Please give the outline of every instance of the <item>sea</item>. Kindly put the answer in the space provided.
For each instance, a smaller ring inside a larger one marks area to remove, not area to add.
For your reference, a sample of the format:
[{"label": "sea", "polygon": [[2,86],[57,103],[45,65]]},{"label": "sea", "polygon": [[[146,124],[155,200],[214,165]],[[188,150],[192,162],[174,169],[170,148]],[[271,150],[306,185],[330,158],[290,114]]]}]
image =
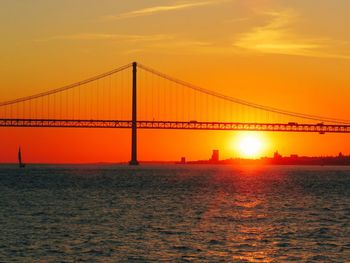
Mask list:
[{"label": "sea", "polygon": [[0,165],[0,262],[350,262],[350,167],[304,166],[158,165],[142,165],[136,168],[123,165],[29,165],[23,170],[14,165]]}]

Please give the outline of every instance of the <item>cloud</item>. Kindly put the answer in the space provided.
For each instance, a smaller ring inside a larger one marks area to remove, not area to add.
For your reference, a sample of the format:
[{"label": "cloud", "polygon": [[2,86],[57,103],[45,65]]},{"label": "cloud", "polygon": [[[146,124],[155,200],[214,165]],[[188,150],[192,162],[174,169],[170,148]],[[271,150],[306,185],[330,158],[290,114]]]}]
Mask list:
[{"label": "cloud", "polygon": [[79,33],[81,34],[63,35],[59,35],[46,38],[42,38],[35,41],[42,42],[56,40],[60,40],[83,41],[94,41],[113,40],[117,40],[131,42],[147,42],[158,41],[169,40],[173,38],[173,36],[169,35],[162,34],[146,35],[131,35],[115,34],[93,33]]},{"label": "cloud", "polygon": [[195,54],[195,53],[199,54],[208,53],[207,50],[213,50],[213,43],[205,41],[198,40],[192,39],[178,38],[174,37],[171,41],[159,41],[149,42],[141,47],[129,49],[123,53],[128,54],[143,53],[147,52],[154,53],[154,52],[158,53],[167,54],[179,54],[183,55],[188,54]]},{"label": "cloud", "polygon": [[199,52],[203,50],[212,48],[213,43],[206,41],[186,38],[182,36],[167,34],[136,35],[120,34],[94,33],[77,33],[79,34],[63,35],[59,35],[38,39],[34,42],[68,41],[85,41],[83,42],[92,41],[109,42],[113,43],[117,42],[126,44],[127,53],[139,53],[144,51],[151,52],[157,50],[157,52],[163,52],[170,51],[175,52],[179,51],[182,53],[186,51],[193,52]]},{"label": "cloud", "polygon": [[218,0],[216,1],[210,1],[196,2],[184,3],[172,5],[165,5],[157,6],[141,9],[115,15],[111,15],[103,17],[109,20],[116,20],[132,18],[136,17],[152,15],[165,12],[181,10],[197,7],[206,6],[220,3],[225,2],[227,2],[227,0]]},{"label": "cloud", "polygon": [[234,18],[228,19],[223,21],[223,23],[236,23],[249,21],[251,18],[249,17],[237,17],[239,18]]},{"label": "cloud", "polygon": [[350,56],[346,52],[340,53],[335,53],[330,51],[342,43],[326,38],[309,38],[298,35],[293,29],[293,25],[298,22],[299,17],[295,11],[291,9],[286,10],[267,12],[262,13],[262,15],[270,18],[269,22],[266,25],[253,28],[251,31],[241,34],[238,38],[234,40],[234,46],[248,50],[264,53],[292,55],[331,58],[341,58],[348,59]]}]

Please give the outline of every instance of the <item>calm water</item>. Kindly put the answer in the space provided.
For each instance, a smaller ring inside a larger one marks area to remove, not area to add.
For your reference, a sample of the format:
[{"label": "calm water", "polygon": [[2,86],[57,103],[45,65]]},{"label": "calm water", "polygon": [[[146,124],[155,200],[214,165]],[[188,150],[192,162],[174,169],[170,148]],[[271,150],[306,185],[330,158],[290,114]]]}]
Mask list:
[{"label": "calm water", "polygon": [[223,166],[147,166],[136,168],[117,166],[36,166],[20,171],[16,166],[0,166],[0,262],[127,262],[171,261],[176,262],[327,262],[350,262],[350,168],[332,167],[261,167],[247,166],[243,167]]}]

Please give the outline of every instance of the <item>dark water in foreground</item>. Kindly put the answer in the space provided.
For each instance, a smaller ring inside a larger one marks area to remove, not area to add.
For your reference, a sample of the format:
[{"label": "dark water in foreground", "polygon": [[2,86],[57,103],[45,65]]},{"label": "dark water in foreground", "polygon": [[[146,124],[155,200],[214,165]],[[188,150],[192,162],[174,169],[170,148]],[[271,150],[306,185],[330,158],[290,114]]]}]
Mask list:
[{"label": "dark water in foreground", "polygon": [[196,262],[350,262],[350,168],[332,167],[266,167],[198,166],[147,166],[136,168],[117,166],[37,166],[20,171],[16,166],[0,166],[0,262],[120,262],[147,262],[151,261]]}]

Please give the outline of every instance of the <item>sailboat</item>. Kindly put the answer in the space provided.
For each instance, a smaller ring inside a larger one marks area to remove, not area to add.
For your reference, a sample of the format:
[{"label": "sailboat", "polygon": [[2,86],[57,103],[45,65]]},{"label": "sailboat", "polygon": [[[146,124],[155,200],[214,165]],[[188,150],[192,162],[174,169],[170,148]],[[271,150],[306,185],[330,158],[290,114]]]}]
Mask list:
[{"label": "sailboat", "polygon": [[22,162],[21,149],[19,146],[18,156],[19,168],[24,168],[25,166],[24,162],[23,164]]}]

